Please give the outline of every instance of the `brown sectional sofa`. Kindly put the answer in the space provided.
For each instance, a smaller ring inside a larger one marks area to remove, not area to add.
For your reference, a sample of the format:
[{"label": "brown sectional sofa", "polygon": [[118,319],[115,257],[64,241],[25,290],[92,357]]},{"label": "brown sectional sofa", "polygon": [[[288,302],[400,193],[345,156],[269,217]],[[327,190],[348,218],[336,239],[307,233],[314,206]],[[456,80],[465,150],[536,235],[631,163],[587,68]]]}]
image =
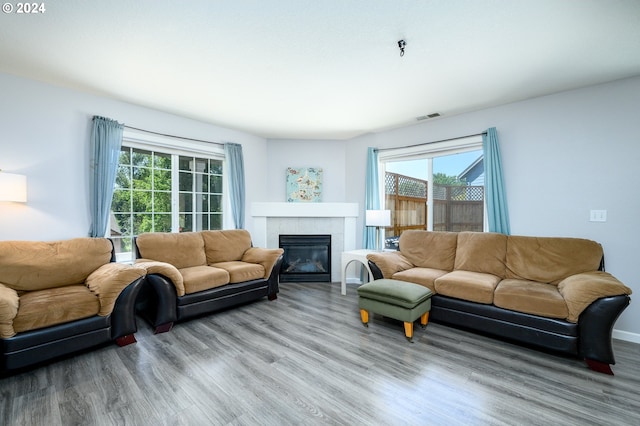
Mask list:
[{"label": "brown sectional sofa", "polygon": [[277,297],[279,272],[282,260],[283,249],[268,249],[253,247],[250,234],[245,230],[222,230],[179,233],[143,233],[136,238],[137,259],[135,264],[147,269],[147,277],[139,298],[137,310],[154,326],[157,333],[170,330],[174,322],[266,297],[272,300]]},{"label": "brown sectional sofa", "polygon": [[431,315],[432,320],[476,330],[524,343],[583,358],[592,369],[612,374],[609,364],[615,364],[611,343],[612,326],[630,301],[631,290],[610,274],[604,271],[604,259],[601,245],[593,241],[576,238],[509,236],[493,233],[465,232],[435,232],[415,231],[404,231],[400,238],[398,251],[374,253],[367,256],[374,278],[389,278],[416,283],[428,287],[433,293]]},{"label": "brown sectional sofa", "polygon": [[48,242],[28,241],[0,241],[0,338],[1,352],[0,375],[111,341],[116,341],[120,346],[135,342],[134,334],[137,329],[135,319],[135,302],[146,272],[144,268],[115,263],[113,243],[107,238],[78,238],[68,240]]}]

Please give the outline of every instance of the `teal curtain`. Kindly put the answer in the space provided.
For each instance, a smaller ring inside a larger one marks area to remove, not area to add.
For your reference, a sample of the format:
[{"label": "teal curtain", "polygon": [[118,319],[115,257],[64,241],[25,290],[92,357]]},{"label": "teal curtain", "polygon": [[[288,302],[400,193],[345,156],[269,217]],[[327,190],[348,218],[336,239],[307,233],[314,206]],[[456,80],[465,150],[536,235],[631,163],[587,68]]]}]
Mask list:
[{"label": "teal curtain", "polygon": [[[378,168],[378,151],[374,148],[370,147],[369,146],[367,156],[365,191],[365,210],[376,210],[380,209]],[[366,249],[376,249],[376,230],[372,227],[367,227],[365,222],[364,226],[362,247]]]},{"label": "teal curtain", "polygon": [[486,202],[489,227],[489,231],[510,235],[510,230],[509,218],[504,181],[503,177],[502,164],[499,146],[497,132],[495,128],[490,128],[483,136],[483,149],[485,173],[485,180]]},{"label": "teal curtain", "polygon": [[107,233],[116,174],[121,146],[124,125],[103,117],[93,116],[92,129],[90,139],[90,203],[91,225],[89,232],[89,237],[104,237]]},{"label": "teal curtain", "polygon": [[228,176],[230,191],[231,213],[234,221],[235,229],[244,229],[245,207],[245,178],[242,145],[234,143],[224,143],[225,157],[228,164]]}]

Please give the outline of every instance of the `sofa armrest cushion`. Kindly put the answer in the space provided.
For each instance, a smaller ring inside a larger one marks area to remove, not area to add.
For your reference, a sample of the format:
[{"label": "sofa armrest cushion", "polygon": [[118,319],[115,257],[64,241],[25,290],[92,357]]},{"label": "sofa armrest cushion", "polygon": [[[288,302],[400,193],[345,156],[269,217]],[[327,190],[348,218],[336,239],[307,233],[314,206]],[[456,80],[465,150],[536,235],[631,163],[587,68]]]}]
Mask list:
[{"label": "sofa armrest cushion", "polygon": [[137,259],[135,265],[144,268],[147,274],[155,274],[162,275],[172,281],[176,289],[176,295],[180,297],[185,295],[184,277],[176,267],[168,263],[156,261],[148,259]]},{"label": "sofa armrest cushion", "polygon": [[402,253],[395,251],[391,252],[379,252],[367,254],[367,259],[376,264],[382,273],[384,278],[391,279],[393,274],[415,267]]},{"label": "sofa armrest cushion", "polygon": [[596,300],[604,297],[622,295],[630,295],[633,291],[610,274],[602,271],[594,271],[592,272],[582,273],[570,276],[561,281],[558,285],[558,290],[564,298],[567,305],[568,311],[567,321],[573,322],[577,322],[581,313],[585,309]]},{"label": "sofa armrest cushion", "polygon": [[264,268],[265,272],[264,278],[266,279],[270,277],[271,272],[279,257],[283,255],[284,250],[280,248],[276,249],[271,249],[252,247],[245,251],[241,259],[241,261],[249,263],[261,264]]},{"label": "sofa armrest cushion", "polygon": [[17,314],[19,305],[19,298],[16,291],[0,283],[0,338],[8,338],[13,337],[16,333],[13,327],[13,321]]},{"label": "sofa armrest cushion", "polygon": [[138,279],[145,276],[146,270],[138,266],[119,263],[109,263],[102,266],[92,273],[87,278],[85,284],[92,292],[98,296],[100,304],[99,316],[109,316],[113,310],[116,300],[124,288]]}]

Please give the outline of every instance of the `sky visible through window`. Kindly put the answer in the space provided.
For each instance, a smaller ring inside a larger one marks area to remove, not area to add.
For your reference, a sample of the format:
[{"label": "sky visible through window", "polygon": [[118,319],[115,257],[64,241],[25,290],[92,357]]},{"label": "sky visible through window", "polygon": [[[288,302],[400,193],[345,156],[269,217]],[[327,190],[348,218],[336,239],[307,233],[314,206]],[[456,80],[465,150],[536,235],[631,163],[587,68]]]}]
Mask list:
[{"label": "sky visible through window", "polygon": [[[451,176],[457,176],[461,173],[483,154],[481,149],[476,151],[468,152],[440,157],[434,158],[434,173],[444,173]],[[385,168],[387,172],[396,173],[424,180],[427,180],[427,159],[419,159],[417,160],[412,160],[393,162],[387,162]]]}]

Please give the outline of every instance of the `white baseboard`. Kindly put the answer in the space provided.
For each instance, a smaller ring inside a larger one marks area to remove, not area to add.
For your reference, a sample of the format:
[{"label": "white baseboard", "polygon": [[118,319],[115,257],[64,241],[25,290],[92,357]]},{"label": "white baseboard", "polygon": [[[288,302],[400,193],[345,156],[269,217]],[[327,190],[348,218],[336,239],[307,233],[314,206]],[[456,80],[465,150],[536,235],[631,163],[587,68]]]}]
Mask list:
[{"label": "white baseboard", "polygon": [[362,281],[358,278],[349,278],[349,276],[346,280],[346,284],[362,284]]},{"label": "white baseboard", "polygon": [[617,339],[634,343],[640,343],[640,334],[636,333],[627,332],[627,331],[616,330],[614,329],[612,333],[612,337],[616,339]]}]

